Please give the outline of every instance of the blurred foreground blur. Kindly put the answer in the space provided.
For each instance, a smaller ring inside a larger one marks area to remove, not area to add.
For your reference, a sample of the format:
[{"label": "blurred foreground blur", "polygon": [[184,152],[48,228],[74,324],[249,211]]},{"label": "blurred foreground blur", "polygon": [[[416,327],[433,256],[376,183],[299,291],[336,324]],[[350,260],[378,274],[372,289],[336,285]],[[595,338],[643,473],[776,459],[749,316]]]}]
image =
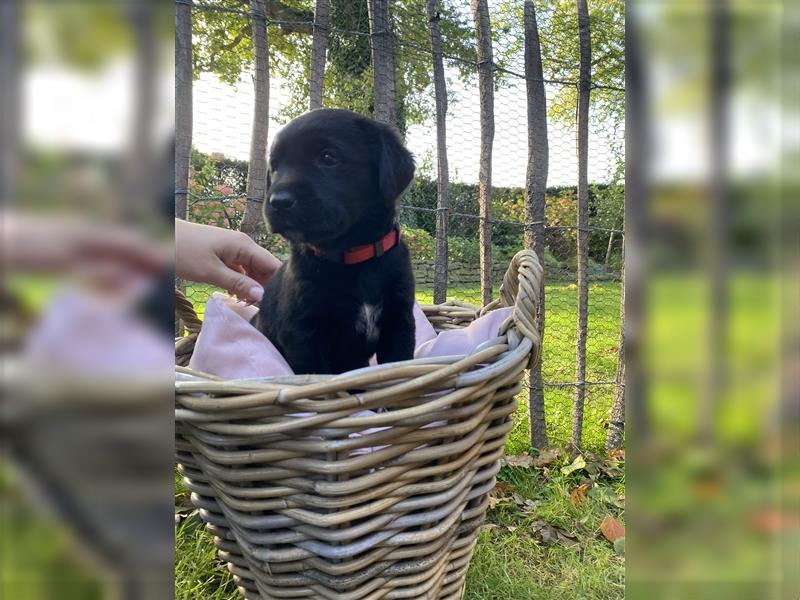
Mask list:
[{"label": "blurred foreground blur", "polygon": [[[627,598],[797,599],[800,595],[800,476],[798,423],[797,236],[797,199],[798,105],[785,106],[786,99],[797,101],[798,7],[780,2],[631,2],[627,13],[628,107],[627,115],[626,298],[628,432],[627,513]],[[782,87],[780,67],[786,69],[788,87]]]},{"label": "blurred foreground blur", "polygon": [[172,286],[172,20],[170,7],[156,2],[14,2],[0,2],[0,179],[3,279],[0,294],[2,393],[0,404],[0,597],[18,600],[77,598],[169,598],[172,593]]}]

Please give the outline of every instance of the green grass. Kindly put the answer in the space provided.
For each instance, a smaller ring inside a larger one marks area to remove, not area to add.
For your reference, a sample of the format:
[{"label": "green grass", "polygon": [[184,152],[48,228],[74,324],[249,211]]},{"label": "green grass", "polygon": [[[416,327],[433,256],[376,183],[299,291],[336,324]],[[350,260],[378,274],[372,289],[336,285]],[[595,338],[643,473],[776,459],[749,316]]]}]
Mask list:
[{"label": "green grass", "polygon": [[38,600],[53,598],[61,600],[100,600],[103,596],[103,589],[98,577],[75,550],[74,540],[63,525],[41,514],[22,493],[15,476],[9,466],[0,461],[0,598],[20,600]]}]

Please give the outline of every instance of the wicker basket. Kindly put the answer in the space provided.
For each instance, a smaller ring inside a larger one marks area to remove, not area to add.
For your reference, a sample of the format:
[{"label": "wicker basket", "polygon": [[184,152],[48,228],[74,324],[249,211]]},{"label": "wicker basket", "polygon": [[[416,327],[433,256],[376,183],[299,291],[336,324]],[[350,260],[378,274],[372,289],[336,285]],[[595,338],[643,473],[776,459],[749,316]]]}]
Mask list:
[{"label": "wicker basket", "polygon": [[[514,306],[513,315],[502,326],[500,336],[483,344],[469,356],[429,358],[367,368],[337,376],[300,376],[278,379],[223,381],[179,367],[176,386],[176,450],[179,467],[192,499],[245,599],[311,598],[345,600],[410,598],[457,599],[463,595],[465,577],[509,430],[523,370],[539,358],[540,341],[535,320],[543,271],[534,253],[526,250],[515,255],[500,290],[500,299],[479,310],[460,301],[422,308],[437,331],[464,326],[480,315],[502,306]],[[178,300],[177,311],[190,333],[176,342],[177,363],[187,364],[200,323],[188,302]]]}]

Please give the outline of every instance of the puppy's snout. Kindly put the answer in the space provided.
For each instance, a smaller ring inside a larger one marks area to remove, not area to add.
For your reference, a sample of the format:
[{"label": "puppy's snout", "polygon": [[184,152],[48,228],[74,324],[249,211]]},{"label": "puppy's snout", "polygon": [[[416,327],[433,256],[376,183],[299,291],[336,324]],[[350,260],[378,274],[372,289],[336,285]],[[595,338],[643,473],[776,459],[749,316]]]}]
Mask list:
[{"label": "puppy's snout", "polygon": [[269,195],[269,205],[277,210],[287,210],[292,208],[295,204],[295,200],[292,194],[287,191],[278,191]]}]

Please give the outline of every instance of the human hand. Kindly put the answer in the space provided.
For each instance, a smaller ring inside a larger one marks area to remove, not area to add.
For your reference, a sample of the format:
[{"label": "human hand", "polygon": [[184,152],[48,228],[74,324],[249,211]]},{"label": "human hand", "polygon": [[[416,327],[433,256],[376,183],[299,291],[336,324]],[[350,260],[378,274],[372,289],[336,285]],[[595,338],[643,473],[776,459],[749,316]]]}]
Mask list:
[{"label": "human hand", "polygon": [[176,276],[196,282],[207,283],[226,289],[229,293],[249,302],[259,302],[263,296],[263,287],[280,267],[281,262],[244,233],[226,229],[193,223],[176,219],[175,224]]}]

